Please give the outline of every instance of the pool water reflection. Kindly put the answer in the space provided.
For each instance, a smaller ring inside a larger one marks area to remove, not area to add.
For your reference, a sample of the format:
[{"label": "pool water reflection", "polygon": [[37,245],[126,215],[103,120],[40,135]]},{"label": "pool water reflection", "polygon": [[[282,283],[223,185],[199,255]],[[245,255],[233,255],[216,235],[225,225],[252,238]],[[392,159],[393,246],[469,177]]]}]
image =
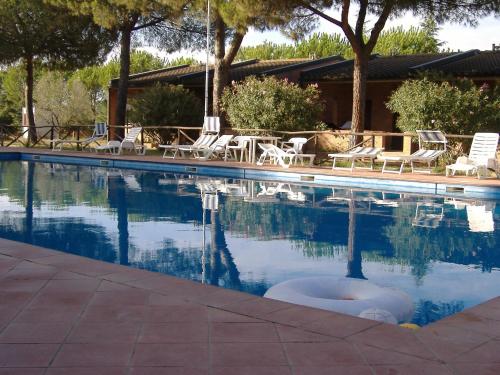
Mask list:
[{"label": "pool water reflection", "polygon": [[173,275],[201,282],[263,295],[269,287],[287,279],[308,276],[344,276],[369,280],[380,285],[396,287],[412,296],[416,308],[413,322],[423,325],[497,296],[500,283],[500,206],[498,201],[483,201],[380,192],[336,187],[318,188],[282,183],[264,182],[67,165],[9,161],[1,161],[0,166],[0,237],[34,244],[106,261]]}]

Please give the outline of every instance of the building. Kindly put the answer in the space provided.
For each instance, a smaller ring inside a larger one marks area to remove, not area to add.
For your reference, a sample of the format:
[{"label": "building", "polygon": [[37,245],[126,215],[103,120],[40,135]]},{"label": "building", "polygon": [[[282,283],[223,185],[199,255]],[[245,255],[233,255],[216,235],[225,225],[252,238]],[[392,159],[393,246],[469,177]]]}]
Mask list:
[{"label": "building", "polygon": [[[366,103],[366,130],[393,132],[399,131],[395,128],[395,116],[386,108],[385,104],[393,91],[399,87],[404,80],[416,77],[423,72],[437,72],[442,74],[448,81],[465,77],[472,79],[479,85],[486,83],[490,85],[498,84],[500,77],[500,51],[487,51],[471,50],[464,52],[455,52],[431,54],[385,56],[373,55],[368,63],[368,77]],[[322,96],[326,104],[323,120],[333,128],[337,128],[351,119],[352,107],[353,60],[346,60],[338,55],[320,59],[251,60],[234,63],[231,70],[230,80],[239,81],[250,75],[263,76],[274,76],[296,82],[302,85],[317,84],[322,92]],[[130,97],[141,91],[146,87],[158,83],[181,84],[203,98],[205,77],[205,65],[192,66],[183,65],[174,67],[131,75],[129,83],[129,93]],[[118,79],[111,81],[109,92],[109,123],[113,125]],[[388,149],[402,149],[402,137],[385,137],[382,146]],[[213,74],[210,70],[210,80]]]}]

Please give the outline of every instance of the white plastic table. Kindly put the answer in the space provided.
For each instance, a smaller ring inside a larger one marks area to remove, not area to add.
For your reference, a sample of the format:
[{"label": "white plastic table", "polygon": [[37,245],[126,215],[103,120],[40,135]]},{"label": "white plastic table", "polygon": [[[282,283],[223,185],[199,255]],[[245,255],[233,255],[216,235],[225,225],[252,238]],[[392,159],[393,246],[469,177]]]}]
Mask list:
[{"label": "white plastic table", "polygon": [[256,163],[256,149],[257,143],[269,143],[273,144],[277,146],[278,141],[282,138],[281,137],[271,136],[248,136],[249,141],[250,140],[249,144],[250,150],[249,149],[250,163],[253,163],[252,164]]}]

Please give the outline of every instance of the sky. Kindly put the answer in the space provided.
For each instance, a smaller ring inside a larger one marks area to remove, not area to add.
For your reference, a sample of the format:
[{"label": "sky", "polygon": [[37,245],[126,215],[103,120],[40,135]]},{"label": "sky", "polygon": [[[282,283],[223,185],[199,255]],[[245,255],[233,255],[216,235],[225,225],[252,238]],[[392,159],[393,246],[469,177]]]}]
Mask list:
[{"label": "sky", "polygon": [[[492,44],[500,45],[500,19],[490,16],[479,20],[477,27],[473,27],[456,24],[446,23],[441,25],[437,37],[443,44],[440,48],[447,49],[464,51],[472,49],[487,50],[492,50]],[[259,32],[254,30],[250,30],[245,37],[241,46],[253,46],[268,41],[276,43],[293,43],[278,31],[264,32]],[[400,17],[388,21],[385,27],[386,31],[389,27],[402,26],[407,29],[411,26],[418,26],[423,22],[421,18],[417,17],[410,13],[408,13]],[[314,32],[341,33],[341,29],[325,20],[321,19],[318,27]],[[204,52],[191,52],[183,51],[165,57],[172,58],[180,56],[192,56],[197,59],[202,61],[206,60]],[[368,16],[367,28],[372,26],[375,18]],[[330,16],[338,17],[338,13],[332,12],[328,12]],[[355,23],[350,16],[351,25]],[[351,15],[356,13],[351,10]]]}]

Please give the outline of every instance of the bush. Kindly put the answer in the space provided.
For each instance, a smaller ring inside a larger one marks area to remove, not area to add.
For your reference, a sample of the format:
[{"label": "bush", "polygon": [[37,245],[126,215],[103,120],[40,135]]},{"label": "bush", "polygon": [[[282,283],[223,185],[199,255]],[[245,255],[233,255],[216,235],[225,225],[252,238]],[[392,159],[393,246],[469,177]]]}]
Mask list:
[{"label": "bush", "polygon": [[[191,125],[196,126],[201,126],[203,119],[203,107],[201,101],[191,92],[181,86],[171,85],[158,85],[148,88],[130,100],[129,121],[135,123],[145,126],[187,126]],[[159,143],[166,143],[172,140],[173,135],[177,132],[169,129],[145,129],[146,135],[152,138]]]},{"label": "bush", "polygon": [[312,85],[302,88],[285,80],[279,80],[273,77],[265,78],[261,80],[254,77],[248,77],[245,81],[238,83],[233,83],[231,87],[225,88],[222,99],[222,106],[232,126],[241,129],[268,129],[274,131],[292,131],[313,130],[319,127],[324,104],[320,101],[320,93],[316,86]]},{"label": "bush", "polygon": [[387,105],[390,110],[399,115],[396,125],[403,131],[414,131],[418,129],[435,129],[451,134],[472,134],[479,131],[499,131],[500,113],[500,89],[496,86],[493,90],[486,85],[478,87],[470,80],[466,79],[458,81],[455,86],[447,82],[433,82],[427,78],[419,80],[412,80],[406,81],[392,94]]}]

